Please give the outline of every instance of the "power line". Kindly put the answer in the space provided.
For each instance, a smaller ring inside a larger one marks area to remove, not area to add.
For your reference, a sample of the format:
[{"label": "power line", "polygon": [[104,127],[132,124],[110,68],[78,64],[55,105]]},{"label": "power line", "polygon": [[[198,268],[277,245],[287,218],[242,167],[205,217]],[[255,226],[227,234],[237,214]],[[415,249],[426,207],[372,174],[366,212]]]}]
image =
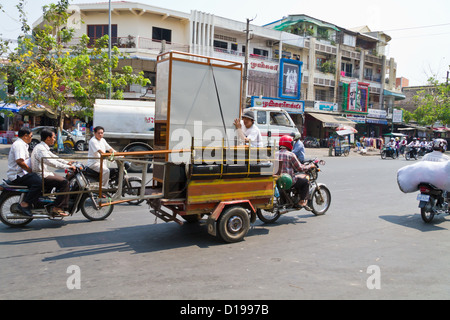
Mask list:
[{"label": "power line", "polygon": [[450,25],[450,23],[444,23],[446,24],[429,25],[425,26],[412,27],[404,28],[394,29],[386,30],[382,30],[385,32],[399,31],[415,29],[427,28],[434,27]]}]

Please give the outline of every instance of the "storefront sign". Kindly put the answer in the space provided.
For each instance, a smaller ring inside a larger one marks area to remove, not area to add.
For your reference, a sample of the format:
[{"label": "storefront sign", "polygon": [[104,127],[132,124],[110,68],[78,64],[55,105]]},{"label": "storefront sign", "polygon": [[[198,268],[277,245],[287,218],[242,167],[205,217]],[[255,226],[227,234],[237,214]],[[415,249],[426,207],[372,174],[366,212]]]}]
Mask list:
[{"label": "storefront sign", "polygon": [[336,103],[327,102],[323,101],[315,101],[314,104],[314,108],[315,110],[330,111],[338,111],[338,104]]},{"label": "storefront sign", "polygon": [[273,98],[263,97],[259,97],[253,96],[251,99],[251,107],[277,107],[281,108],[285,110],[289,113],[293,113],[300,114],[304,113],[304,101],[294,100],[288,100]]},{"label": "storefront sign", "polygon": [[367,117],[375,118],[386,119],[387,115],[387,114],[386,110],[374,109],[368,109],[368,112]]},{"label": "storefront sign", "polygon": [[357,123],[364,123],[366,122],[366,118],[365,116],[357,115],[346,115],[346,117],[347,119]]},{"label": "storefront sign", "polygon": [[255,59],[249,59],[249,70],[277,74],[279,70],[279,66],[278,63],[267,61],[263,61]]},{"label": "storefront sign", "polygon": [[403,121],[403,110],[395,109],[393,111],[393,117],[392,119],[393,123],[402,123]]}]

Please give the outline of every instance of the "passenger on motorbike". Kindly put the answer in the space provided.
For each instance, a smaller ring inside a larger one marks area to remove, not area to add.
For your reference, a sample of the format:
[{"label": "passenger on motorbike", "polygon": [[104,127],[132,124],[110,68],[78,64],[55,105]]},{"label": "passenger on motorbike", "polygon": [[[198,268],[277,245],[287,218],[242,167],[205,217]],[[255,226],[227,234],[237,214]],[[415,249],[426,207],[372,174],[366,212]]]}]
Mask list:
[{"label": "passenger on motorbike", "polygon": [[447,148],[447,141],[443,139],[439,138],[440,139],[436,139],[432,142],[432,146],[433,150],[432,152],[425,155],[422,159],[422,161],[427,161],[442,162],[449,161],[450,157],[444,154]]},{"label": "passenger on motorbike", "polygon": [[35,204],[41,195],[42,179],[35,173],[33,173],[31,167],[30,168],[28,145],[32,139],[32,133],[30,128],[24,127],[18,131],[18,138],[11,146],[8,158],[8,164],[7,177],[11,184],[26,186],[30,189],[26,194],[23,201],[18,206],[22,213],[28,216],[32,216],[30,205]]},{"label": "passenger on motorbike", "polygon": [[293,147],[293,138],[289,135],[285,135],[280,138],[279,143],[279,151],[277,151],[277,158],[281,167],[280,173],[287,173],[292,177],[293,183],[294,188],[296,189],[300,199],[298,206],[306,208],[304,209],[310,210],[307,206],[307,199],[309,188],[309,182],[305,175],[300,173],[308,170],[314,167],[314,164],[306,165],[301,164],[297,158],[294,153],[291,152]]},{"label": "passenger on motorbike", "polygon": [[[54,145],[56,140],[55,133],[51,130],[43,128],[41,132],[41,143],[35,146],[31,155],[31,166],[32,170],[43,178],[44,178],[44,186],[50,189],[55,188],[57,192],[65,193],[69,191],[69,181],[64,177],[55,174],[51,171],[48,170],[48,166],[61,169],[66,169],[70,168],[75,171],[75,166],[71,166],[72,163],[58,157],[50,151],[50,147]],[[69,215],[63,211],[68,207],[69,194],[57,195],[56,200],[53,205],[52,213],[62,216],[67,216]]]},{"label": "passenger on motorbike", "polygon": [[[104,132],[104,128],[100,126],[94,127],[94,137],[91,138],[89,142],[88,154],[88,158],[87,166],[93,170],[99,173],[100,171],[100,153],[104,153],[109,152],[113,153],[115,151],[106,141],[103,137]],[[107,167],[105,160],[102,167],[102,186],[107,189],[110,175],[110,171]]]},{"label": "passenger on motorbike", "polygon": [[407,143],[408,145],[406,138],[407,137],[402,137],[402,139],[399,144],[400,149],[398,150],[400,150],[400,154],[402,154],[403,156]]},{"label": "passenger on motorbike", "polygon": [[299,133],[292,134],[291,132],[291,136],[293,136],[293,140],[294,146],[292,151],[297,157],[298,159],[302,164],[305,160],[305,148],[303,142],[300,140],[301,134]]}]

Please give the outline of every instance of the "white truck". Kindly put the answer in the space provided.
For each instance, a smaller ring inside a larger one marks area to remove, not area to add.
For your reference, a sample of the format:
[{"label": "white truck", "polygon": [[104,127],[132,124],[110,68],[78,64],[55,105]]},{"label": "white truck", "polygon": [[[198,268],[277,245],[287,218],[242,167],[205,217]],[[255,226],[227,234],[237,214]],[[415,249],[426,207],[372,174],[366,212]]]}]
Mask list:
[{"label": "white truck", "polygon": [[148,151],[153,150],[154,128],[155,106],[155,101],[116,100],[98,99],[94,103],[93,126],[100,126],[104,127],[104,137],[110,145],[119,151]]},{"label": "white truck", "polygon": [[244,110],[244,112],[248,110],[254,112],[255,118],[255,123],[260,130],[265,145],[274,145],[278,144],[280,137],[284,135],[288,135],[292,133],[299,133],[299,132],[295,124],[291,118],[288,112],[278,107],[251,107]]},{"label": "white truck", "polygon": [[[154,134],[155,106],[155,101],[116,100],[102,99],[97,99],[94,104],[93,123],[93,127],[102,126],[104,129],[104,138],[115,150],[123,152],[142,151],[149,151],[153,150]],[[133,164],[130,171],[140,171],[139,166]]]}]

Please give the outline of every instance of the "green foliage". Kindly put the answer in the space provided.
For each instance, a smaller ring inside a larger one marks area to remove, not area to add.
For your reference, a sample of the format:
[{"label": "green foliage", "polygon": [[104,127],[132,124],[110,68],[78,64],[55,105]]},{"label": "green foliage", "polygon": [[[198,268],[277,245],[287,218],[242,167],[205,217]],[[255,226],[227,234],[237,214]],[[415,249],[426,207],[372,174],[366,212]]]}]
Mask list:
[{"label": "green foliage", "polygon": [[445,83],[440,83],[432,77],[428,81],[429,85],[431,85],[431,89],[419,91],[413,98],[414,103],[417,107],[414,112],[404,112],[404,118],[407,123],[412,120],[414,120],[420,125],[432,125],[438,121],[445,125],[450,125],[450,87]]},{"label": "green foliage", "polygon": [[[75,111],[92,118],[94,99],[108,97],[110,85],[114,90],[112,99],[120,99],[123,95],[123,91],[129,84],[136,83],[144,86],[148,84],[149,80],[143,77],[143,73],[135,74],[130,66],[126,66],[117,72],[119,59],[123,56],[116,47],[112,47],[110,60],[108,52],[108,36],[106,35],[92,43],[87,35],[83,35],[76,45],[72,45],[75,30],[67,26],[69,0],[61,0],[57,3],[43,7],[44,27],[33,29],[31,35],[23,9],[25,0],[21,0],[17,6],[20,13],[23,34],[16,49],[9,53],[9,63],[0,67],[0,77],[7,80],[7,84],[13,84],[16,89],[16,95],[7,97],[6,102],[16,102],[20,100],[26,100],[34,104],[42,103],[48,105],[62,116],[74,114],[76,105],[79,109]],[[7,51],[7,44],[0,41],[0,50]]]}]

